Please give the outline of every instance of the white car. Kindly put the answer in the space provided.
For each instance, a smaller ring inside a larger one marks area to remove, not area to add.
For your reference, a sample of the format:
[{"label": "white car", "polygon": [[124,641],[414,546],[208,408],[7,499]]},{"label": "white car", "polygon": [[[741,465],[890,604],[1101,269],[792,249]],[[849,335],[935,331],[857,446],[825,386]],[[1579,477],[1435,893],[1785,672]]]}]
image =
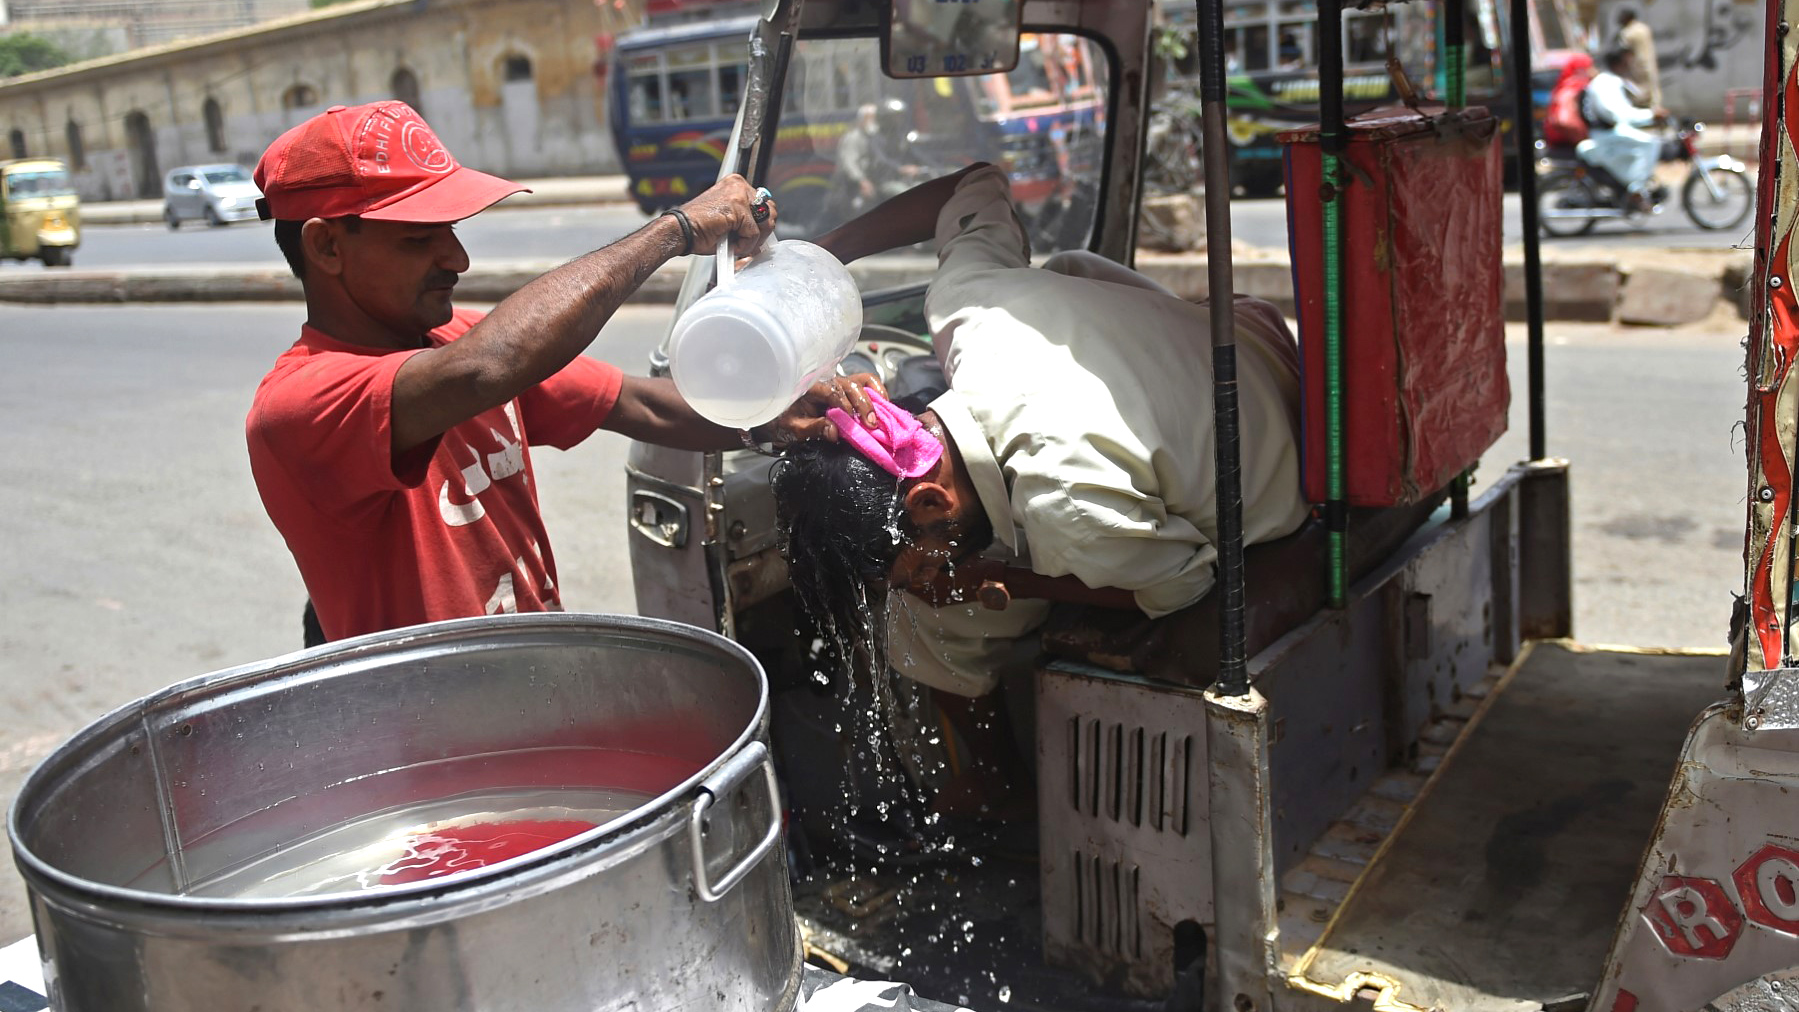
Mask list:
[{"label": "white car", "polygon": [[209,225],[217,227],[236,221],[258,219],[256,203],[262,194],[253,181],[250,169],[234,164],[218,164],[177,168],[166,174],[164,187],[165,195],[164,219],[170,229],[178,229],[183,220],[203,220]]}]

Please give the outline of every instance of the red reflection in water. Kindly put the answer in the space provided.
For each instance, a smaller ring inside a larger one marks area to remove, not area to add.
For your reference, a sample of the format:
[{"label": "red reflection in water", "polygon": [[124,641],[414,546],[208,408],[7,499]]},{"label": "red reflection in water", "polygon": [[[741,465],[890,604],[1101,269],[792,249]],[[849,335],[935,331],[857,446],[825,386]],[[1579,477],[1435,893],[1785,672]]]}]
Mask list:
[{"label": "red reflection in water", "polygon": [[413,836],[407,840],[407,853],[381,870],[380,885],[400,885],[484,867],[552,845],[595,827],[595,823],[577,820],[516,820],[458,826]]}]

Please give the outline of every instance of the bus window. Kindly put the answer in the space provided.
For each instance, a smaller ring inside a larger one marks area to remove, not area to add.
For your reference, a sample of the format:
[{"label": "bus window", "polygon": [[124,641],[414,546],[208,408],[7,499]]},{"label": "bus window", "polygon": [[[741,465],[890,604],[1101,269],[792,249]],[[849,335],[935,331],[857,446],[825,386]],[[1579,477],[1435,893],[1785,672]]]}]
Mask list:
[{"label": "bus window", "polygon": [[710,46],[703,45],[671,50],[665,55],[669,70],[667,77],[666,118],[671,121],[683,121],[714,118],[719,115],[713,93],[712,51]]},{"label": "bus window", "polygon": [[1313,66],[1316,49],[1316,6],[1314,0],[1280,0],[1275,27],[1276,53],[1276,65],[1283,70],[1298,70]]},{"label": "bus window", "polygon": [[1378,68],[1384,64],[1387,57],[1383,15],[1345,12],[1343,30],[1345,45],[1345,69]]},{"label": "bus window", "polygon": [[739,109],[741,98],[742,80],[744,73],[743,64],[727,63],[721,60],[718,70],[720,113],[725,116],[734,117]]},{"label": "bus window", "polygon": [[630,120],[637,124],[648,124],[661,122],[664,118],[661,76],[661,54],[651,53],[632,57],[627,66],[627,82]]}]

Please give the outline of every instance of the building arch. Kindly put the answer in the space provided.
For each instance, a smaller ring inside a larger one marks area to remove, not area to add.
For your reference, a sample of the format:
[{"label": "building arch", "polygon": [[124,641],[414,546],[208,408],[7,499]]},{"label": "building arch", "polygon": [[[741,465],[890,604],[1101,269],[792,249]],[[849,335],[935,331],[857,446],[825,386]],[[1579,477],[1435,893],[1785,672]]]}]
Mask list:
[{"label": "building arch", "polygon": [[140,110],[134,110],[125,117],[125,126],[133,167],[135,171],[137,195],[141,198],[154,198],[161,195],[161,181],[154,133],[147,114]]},{"label": "building arch", "polygon": [[28,151],[25,136],[23,130],[15,127],[9,133],[10,158],[24,158],[28,156]]},{"label": "building arch", "polygon": [[510,84],[534,80],[534,70],[532,62],[529,56],[519,53],[512,53],[502,58],[500,67],[502,82]]},{"label": "building arch", "polygon": [[71,170],[83,170],[87,168],[84,138],[80,125],[71,117],[65,123],[65,138],[69,156],[69,166]]},{"label": "building arch", "polygon": [[216,97],[208,96],[203,104],[202,115],[206,133],[208,150],[213,153],[222,153],[227,150],[222,109]]},{"label": "building arch", "polygon": [[425,114],[423,106],[420,85],[416,74],[409,68],[402,66],[393,71],[390,81],[390,92],[394,98],[408,105],[422,118]]},{"label": "building arch", "polygon": [[318,97],[316,89],[309,84],[296,82],[283,92],[281,98],[282,107],[286,111],[292,111],[305,109],[318,104]]}]

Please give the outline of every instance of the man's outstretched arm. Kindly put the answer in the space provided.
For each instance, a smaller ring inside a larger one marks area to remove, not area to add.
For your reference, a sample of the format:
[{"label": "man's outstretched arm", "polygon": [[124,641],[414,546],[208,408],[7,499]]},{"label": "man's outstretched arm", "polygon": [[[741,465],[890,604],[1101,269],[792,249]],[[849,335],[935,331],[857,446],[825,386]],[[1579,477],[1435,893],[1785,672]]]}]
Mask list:
[{"label": "man's outstretched arm", "polygon": [[[396,453],[424,443],[466,419],[507,402],[556,373],[582,352],[626,299],[664,262],[684,252],[685,236],[674,218],[662,216],[630,235],[534,279],[503,302],[459,340],[412,356],[394,376],[392,442]],[[775,215],[760,224],[753,219],[750,206],[755,190],[739,175],[724,179],[682,208],[693,226],[695,251],[710,251],[729,234],[738,253],[752,252],[772,230]],[[703,421],[682,402],[686,417],[676,422],[670,436],[686,443],[705,439],[708,446],[724,446],[727,431]],[[642,384],[628,384],[618,403],[628,418],[641,409],[654,412],[666,405],[635,403],[647,390]]]},{"label": "man's outstretched arm", "polygon": [[962,177],[988,163],[976,162],[954,173],[922,183],[882,203],[864,214],[817,237],[814,241],[846,264],[864,257],[933,240],[935,236],[938,215],[954,194]]}]

